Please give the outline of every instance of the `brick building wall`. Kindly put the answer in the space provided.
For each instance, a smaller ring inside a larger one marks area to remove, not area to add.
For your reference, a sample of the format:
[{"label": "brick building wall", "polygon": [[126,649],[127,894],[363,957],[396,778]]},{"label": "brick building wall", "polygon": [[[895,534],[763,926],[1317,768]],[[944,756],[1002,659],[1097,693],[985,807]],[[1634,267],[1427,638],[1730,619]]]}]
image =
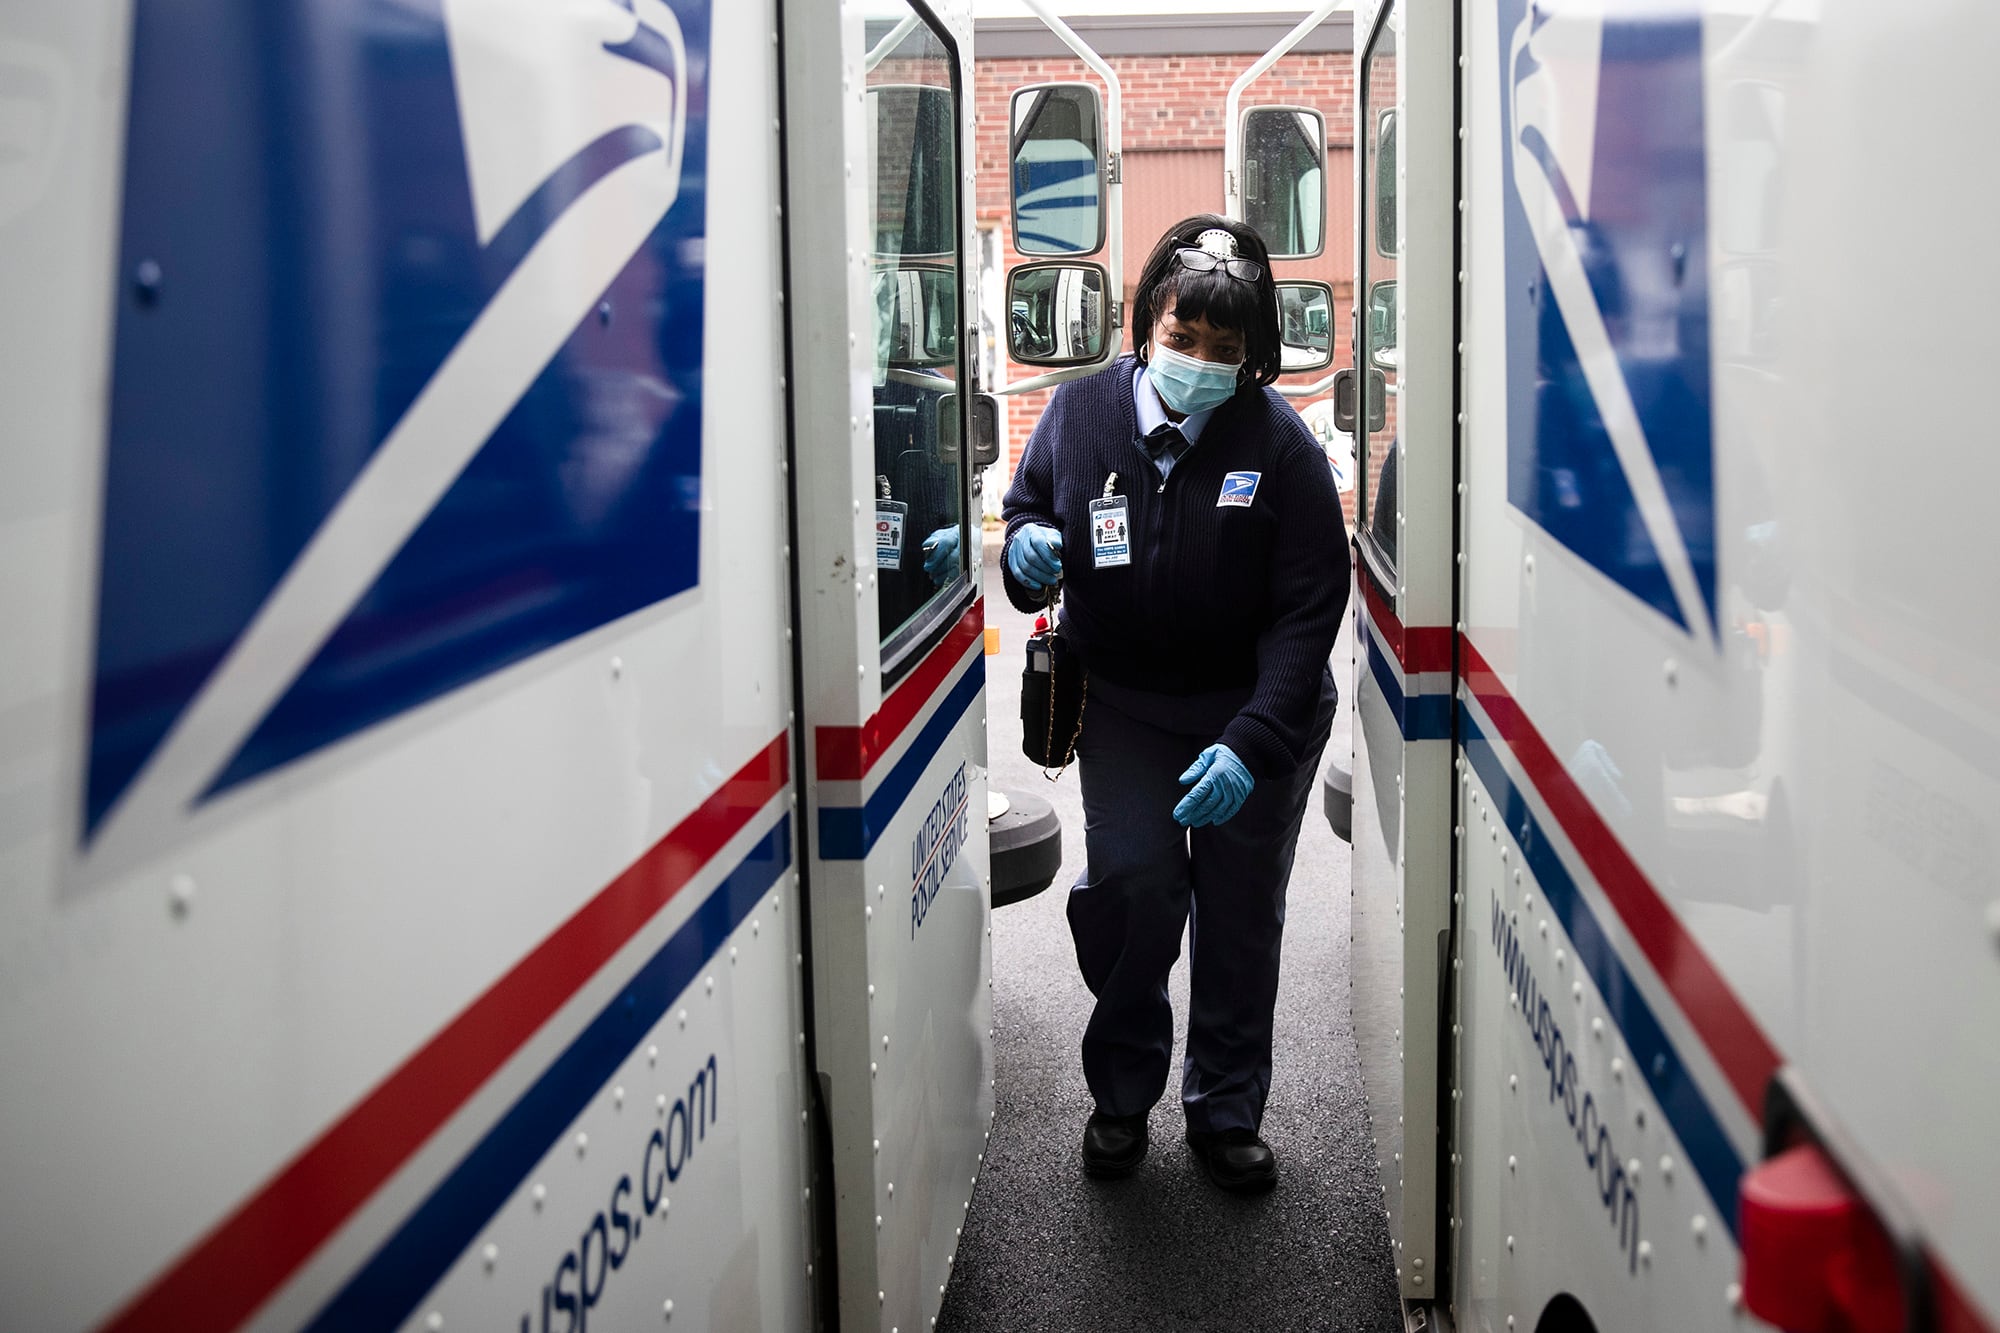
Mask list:
[{"label": "brick building wall", "polygon": [[[1123,283],[1127,309],[1138,270],[1164,227],[1193,212],[1221,211],[1225,105],[1229,87],[1256,55],[1224,54],[1107,56],[1123,90],[1125,236]],[[1318,258],[1277,263],[1277,278],[1309,278],[1330,282],[1335,292],[1335,364],[1347,363],[1353,281],[1352,216],[1353,61],[1348,51],[1289,53],[1251,87],[1243,104],[1280,103],[1312,107],[1325,117],[1329,150],[1326,250]],[[1040,82],[1087,82],[1106,90],[1082,62],[1068,56],[1000,57],[975,61],[977,223],[998,233],[1000,262],[1008,269],[1025,259],[1013,247],[1010,225],[1008,156],[1009,99],[1013,89]],[[1009,475],[1051,392],[1040,391],[1005,399]],[[1009,361],[1003,377],[1010,383],[1039,372]],[[1286,382],[1313,382],[1329,372],[1287,377]],[[1303,411],[1311,400],[1295,399],[1292,404]],[[998,355],[1006,354],[1001,331]]]}]

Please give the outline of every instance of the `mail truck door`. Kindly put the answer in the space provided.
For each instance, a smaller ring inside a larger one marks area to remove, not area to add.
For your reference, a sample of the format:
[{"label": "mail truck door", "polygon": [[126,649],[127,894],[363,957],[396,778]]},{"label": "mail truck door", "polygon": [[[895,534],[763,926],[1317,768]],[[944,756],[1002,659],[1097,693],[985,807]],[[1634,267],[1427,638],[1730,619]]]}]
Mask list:
[{"label": "mail truck door", "polygon": [[840,1327],[921,1329],[938,1310],[991,1121],[984,658],[968,424],[970,324],[970,18],[943,23],[928,9],[890,0],[864,6],[788,6],[785,11],[794,483],[798,638],[801,666],[813,1010],[810,1035],[818,1083],[822,1148],[820,1262],[831,1260]]},{"label": "mail truck door", "polygon": [[1427,1299],[1438,1291],[1439,1044],[1451,914],[1454,456],[1453,358],[1455,177],[1452,20],[1448,8],[1388,0],[1366,26],[1356,76],[1357,193],[1354,373],[1357,390],[1356,641],[1353,843],[1354,1017],[1402,1293],[1408,1299]]}]

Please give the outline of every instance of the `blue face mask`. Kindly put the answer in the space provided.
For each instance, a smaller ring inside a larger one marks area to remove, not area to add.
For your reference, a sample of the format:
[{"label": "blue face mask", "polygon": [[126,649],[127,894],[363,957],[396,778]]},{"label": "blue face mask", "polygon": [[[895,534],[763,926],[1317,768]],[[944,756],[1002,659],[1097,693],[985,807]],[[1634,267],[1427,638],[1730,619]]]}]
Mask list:
[{"label": "blue face mask", "polygon": [[1215,363],[1188,356],[1162,346],[1154,346],[1147,364],[1149,379],[1168,408],[1183,414],[1193,414],[1219,406],[1235,393],[1242,364]]}]

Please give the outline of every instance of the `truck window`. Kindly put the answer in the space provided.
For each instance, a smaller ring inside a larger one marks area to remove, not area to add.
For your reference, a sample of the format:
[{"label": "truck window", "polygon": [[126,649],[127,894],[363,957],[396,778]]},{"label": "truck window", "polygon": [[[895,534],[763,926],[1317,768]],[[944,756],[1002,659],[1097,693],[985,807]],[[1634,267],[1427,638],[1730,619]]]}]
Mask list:
[{"label": "truck window", "polygon": [[1358,450],[1358,526],[1362,547],[1393,576],[1398,544],[1396,484],[1397,456],[1402,448],[1398,428],[1397,269],[1400,241],[1398,224],[1396,35],[1400,19],[1395,4],[1380,23],[1362,66],[1362,113],[1363,139],[1361,241],[1356,303],[1365,314],[1358,324],[1360,346],[1358,384],[1363,400],[1357,422],[1366,432],[1365,448]]},{"label": "truck window", "polygon": [[[872,104],[869,196],[873,206],[874,388],[874,456],[869,503],[875,515],[875,574],[885,677],[910,660],[970,593],[967,476],[962,397],[961,295],[963,287],[957,164],[960,124],[957,56],[924,17],[909,9],[916,21],[887,51],[872,52],[867,96]],[[879,45],[906,25],[887,17],[867,23],[867,39]]]}]

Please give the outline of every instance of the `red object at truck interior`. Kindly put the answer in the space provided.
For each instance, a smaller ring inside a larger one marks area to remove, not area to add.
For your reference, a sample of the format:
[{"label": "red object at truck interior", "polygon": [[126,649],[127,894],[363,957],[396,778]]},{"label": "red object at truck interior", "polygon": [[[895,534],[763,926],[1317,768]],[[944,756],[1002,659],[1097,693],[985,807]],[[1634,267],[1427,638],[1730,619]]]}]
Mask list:
[{"label": "red object at truck interior", "polygon": [[1767,1160],[1743,1176],[1739,1191],[1744,1304],[1753,1315],[1791,1333],[1903,1333],[1902,1295],[1890,1242],[1866,1203],[1817,1145],[1804,1143]]}]

